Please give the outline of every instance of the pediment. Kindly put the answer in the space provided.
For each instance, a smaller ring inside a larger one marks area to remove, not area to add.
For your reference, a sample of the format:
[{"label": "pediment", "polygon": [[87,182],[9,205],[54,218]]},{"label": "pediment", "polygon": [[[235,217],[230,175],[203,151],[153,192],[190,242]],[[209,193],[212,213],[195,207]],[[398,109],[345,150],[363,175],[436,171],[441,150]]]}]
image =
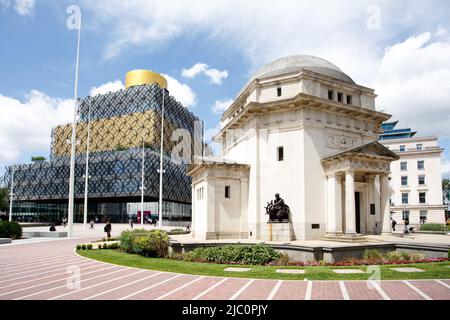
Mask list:
[{"label": "pediment", "polygon": [[398,160],[399,156],[377,141],[376,141],[351,149],[344,151],[328,157],[321,161],[330,161],[339,158],[353,156],[362,156],[380,158],[386,158],[392,160],[390,161]]}]

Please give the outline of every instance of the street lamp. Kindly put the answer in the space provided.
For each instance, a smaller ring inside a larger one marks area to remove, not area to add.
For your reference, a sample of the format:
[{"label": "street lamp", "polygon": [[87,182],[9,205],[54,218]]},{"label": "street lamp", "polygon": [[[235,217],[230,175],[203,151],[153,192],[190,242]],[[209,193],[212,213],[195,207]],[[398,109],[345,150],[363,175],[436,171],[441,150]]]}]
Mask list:
[{"label": "street lamp", "polygon": [[10,198],[9,215],[9,222],[12,222],[12,214],[13,206],[14,188],[14,175],[15,173],[14,164],[11,168],[11,179],[10,194]]},{"label": "street lamp", "polygon": [[161,132],[160,153],[160,167],[159,171],[160,175],[159,198],[159,213],[159,229],[162,229],[162,219],[163,219],[162,215],[163,193],[163,158],[164,136],[164,122],[165,100],[165,89],[166,88],[162,87],[162,101],[161,122]]},{"label": "street lamp", "polygon": [[73,115],[72,131],[71,144],[70,167],[69,190],[68,213],[68,236],[69,238],[73,237],[73,222],[74,200],[74,191],[75,169],[76,138],[76,130],[78,90],[79,64],[80,41],[81,33],[81,11],[79,7],[75,5],[72,5],[67,8],[67,13],[72,13],[67,20],[66,24],[69,29],[77,29],[78,31],[77,43],[76,62],[76,71],[75,75]]},{"label": "street lamp", "polygon": [[144,193],[145,185],[144,187],[145,169],[145,148],[144,135],[143,133],[142,142],[142,160],[141,179],[141,225],[144,225]]},{"label": "street lamp", "polygon": [[86,157],[85,170],[85,182],[84,203],[84,210],[83,225],[85,229],[87,226],[88,203],[88,191],[89,177],[90,179],[89,172],[89,162],[90,140],[90,126],[91,108],[89,103],[88,108],[88,116],[87,137]]}]

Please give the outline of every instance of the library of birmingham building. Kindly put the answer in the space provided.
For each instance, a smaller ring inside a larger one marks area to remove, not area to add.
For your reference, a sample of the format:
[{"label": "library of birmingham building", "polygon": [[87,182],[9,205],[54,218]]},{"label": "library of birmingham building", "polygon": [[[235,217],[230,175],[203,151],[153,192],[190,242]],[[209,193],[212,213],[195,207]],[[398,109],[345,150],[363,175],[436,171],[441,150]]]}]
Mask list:
[{"label": "library of birmingham building", "polygon": [[[186,175],[187,163],[172,160],[171,151],[177,142],[172,140],[172,134],[177,129],[186,129],[193,138],[192,141],[203,141],[203,126],[199,119],[170,95],[166,80],[158,74],[148,71],[138,70],[127,73],[125,90],[86,98],[79,101],[77,131],[77,141],[75,175],[75,209],[74,220],[81,223],[84,211],[83,204],[85,185],[85,169],[87,145],[89,136],[89,146],[88,219],[99,218],[108,218],[115,222],[127,222],[130,217],[140,217],[141,188],[143,151],[145,152],[144,181],[145,199],[144,214],[147,219],[158,215],[160,151],[162,99],[164,95],[164,169],[163,198],[163,222],[173,224],[191,220],[191,178]],[[14,166],[14,219],[23,219],[27,221],[60,221],[67,213],[69,186],[70,159],[72,124],[53,127],[51,153],[49,161]],[[10,167],[9,171],[9,182],[12,172]]]}]

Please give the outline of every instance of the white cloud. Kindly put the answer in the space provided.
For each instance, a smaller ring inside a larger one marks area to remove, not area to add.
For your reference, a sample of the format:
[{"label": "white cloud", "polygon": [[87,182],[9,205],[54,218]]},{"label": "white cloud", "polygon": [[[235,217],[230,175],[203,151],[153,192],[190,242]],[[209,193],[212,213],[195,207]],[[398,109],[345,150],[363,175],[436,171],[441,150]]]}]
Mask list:
[{"label": "white cloud", "polygon": [[14,0],[14,8],[15,10],[18,14],[23,16],[27,16],[32,14],[35,6],[35,0]]},{"label": "white cloud", "polygon": [[0,6],[4,11],[12,6],[16,13],[23,16],[28,16],[32,15],[34,10],[35,4],[35,0],[0,0]]},{"label": "white cloud", "polygon": [[207,64],[203,63],[197,63],[190,68],[188,69],[183,69],[182,74],[183,77],[192,78],[196,77],[198,75],[203,74],[206,76],[210,78],[211,83],[219,85],[222,84],[223,80],[228,78],[229,75],[227,70],[220,71],[220,70],[209,67]]},{"label": "white cloud", "polygon": [[83,0],[83,7],[95,15],[95,26],[100,32],[104,31],[108,44],[104,55],[110,58],[124,51],[137,47],[147,50],[156,50],[168,42],[186,36],[195,41],[198,38],[211,41],[212,50],[241,52],[254,68],[281,56],[301,53],[318,55],[335,63],[355,78],[359,82],[371,84],[386,43],[417,30],[431,30],[430,25],[434,30],[439,23],[446,23],[450,8],[445,2],[430,2],[418,0],[411,0],[406,4],[400,1],[380,0],[376,1],[381,20],[379,29],[369,29],[366,22],[372,17],[368,8],[373,6],[373,0],[341,1],[330,0],[316,1],[281,0],[276,3],[270,0],[252,0],[240,1],[218,0],[206,3],[201,0],[166,0],[162,6],[158,0],[136,0],[132,1],[112,0],[101,0],[93,1]]},{"label": "white cloud", "polygon": [[[175,99],[181,103],[186,107],[190,107],[195,106],[197,102],[195,93],[188,85],[181,83],[176,79],[166,74],[162,74],[166,79],[168,83],[168,89],[171,95],[175,97]],[[97,87],[93,87],[90,91],[90,95],[93,96],[100,94],[105,94],[109,92],[115,92],[125,88],[124,83],[120,80],[114,80],[116,81],[106,83]]]},{"label": "white cloud", "polygon": [[177,101],[178,101],[184,106],[188,108],[195,106],[197,102],[195,93],[188,85],[181,83],[176,79],[166,74],[162,74],[166,79],[168,83],[168,89],[171,95],[173,95]]},{"label": "white cloud", "polygon": [[62,123],[68,123],[73,115],[73,100],[69,99],[68,100],[50,97],[40,91],[34,90],[27,94],[24,103],[14,98],[0,95],[0,137],[0,144],[2,148],[0,155],[0,163],[6,164],[17,160],[18,156],[25,154],[31,154],[48,156],[50,150],[51,136],[51,128]]},{"label": "white cloud", "polygon": [[212,105],[211,111],[216,114],[221,114],[231,106],[231,104],[235,101],[232,99],[226,99],[222,100],[217,100],[215,101],[213,107]]},{"label": "white cloud", "polygon": [[100,94],[105,94],[111,92],[115,92],[124,89],[125,87],[121,80],[116,80],[112,82],[109,82],[98,87],[93,87],[90,91],[90,95],[93,96]]},{"label": "white cloud", "polygon": [[402,125],[411,127],[423,135],[437,135],[443,138],[450,137],[450,39],[445,37],[445,32],[439,31],[440,37],[428,32],[409,38],[386,49],[374,86],[379,96],[377,102],[378,106],[393,115],[393,119],[400,120]]}]

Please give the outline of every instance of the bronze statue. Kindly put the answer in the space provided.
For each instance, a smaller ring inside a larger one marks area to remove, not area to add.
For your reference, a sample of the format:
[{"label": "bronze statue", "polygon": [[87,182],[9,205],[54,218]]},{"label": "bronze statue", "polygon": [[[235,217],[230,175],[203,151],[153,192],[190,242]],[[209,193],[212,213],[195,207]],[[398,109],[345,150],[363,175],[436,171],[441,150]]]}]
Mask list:
[{"label": "bronze statue", "polygon": [[273,200],[265,207],[266,211],[266,214],[268,214],[270,218],[269,217],[269,222],[291,222],[290,217],[290,207],[285,204],[283,199],[282,199],[278,193],[275,196],[275,200]]}]

